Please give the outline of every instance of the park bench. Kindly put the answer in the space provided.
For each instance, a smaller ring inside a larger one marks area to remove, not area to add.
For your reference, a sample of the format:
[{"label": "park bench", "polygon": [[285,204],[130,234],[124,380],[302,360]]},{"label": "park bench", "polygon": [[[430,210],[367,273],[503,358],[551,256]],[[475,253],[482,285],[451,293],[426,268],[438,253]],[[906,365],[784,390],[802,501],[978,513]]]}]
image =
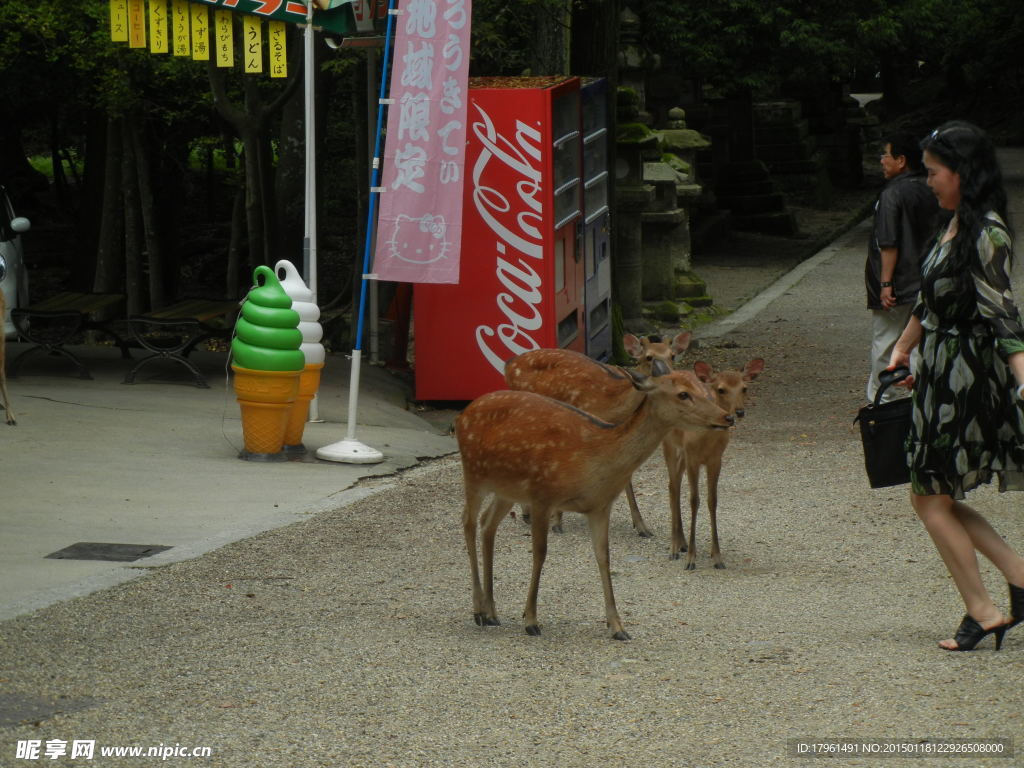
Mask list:
[{"label": "park bench", "polygon": [[31,306],[11,309],[11,318],[20,336],[35,345],[23,351],[11,362],[8,374],[13,377],[28,356],[41,352],[66,356],[76,365],[81,379],[92,379],[89,370],[79,358],[65,346],[83,332],[94,331],[112,336],[120,349],[124,358],[130,358],[128,344],[113,328],[111,319],[96,319],[98,315],[122,303],[124,299],[123,294],[111,293],[87,293],[64,291]]},{"label": "park bench", "polygon": [[186,367],[193,375],[196,387],[209,388],[204,376],[187,357],[200,342],[214,338],[229,339],[232,332],[234,315],[238,312],[240,302],[236,300],[189,298],[164,308],[128,318],[128,325],[135,340],[151,354],[139,361],[125,376],[124,384],[133,384],[140,369],[155,360],[170,360]]}]

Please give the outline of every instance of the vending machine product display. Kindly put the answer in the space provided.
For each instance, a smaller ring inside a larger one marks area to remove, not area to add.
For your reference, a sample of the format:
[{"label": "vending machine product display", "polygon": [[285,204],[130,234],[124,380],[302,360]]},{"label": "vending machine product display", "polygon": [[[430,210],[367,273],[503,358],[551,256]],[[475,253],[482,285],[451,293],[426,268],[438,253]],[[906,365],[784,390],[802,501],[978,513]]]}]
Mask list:
[{"label": "vending machine product display", "polygon": [[603,78],[586,79],[581,89],[582,111],[583,157],[582,162],[584,197],[581,245],[583,253],[585,284],[586,354],[598,360],[609,360],[612,354],[611,271],[607,107],[607,80]]},{"label": "vending machine product display", "polygon": [[575,77],[475,78],[470,79],[460,279],[457,285],[417,284],[414,289],[415,391],[418,400],[469,400],[504,386],[504,363],[514,356],[534,348],[558,347],[587,352],[585,309],[585,267],[578,241],[583,214],[582,142],[580,80]]}]

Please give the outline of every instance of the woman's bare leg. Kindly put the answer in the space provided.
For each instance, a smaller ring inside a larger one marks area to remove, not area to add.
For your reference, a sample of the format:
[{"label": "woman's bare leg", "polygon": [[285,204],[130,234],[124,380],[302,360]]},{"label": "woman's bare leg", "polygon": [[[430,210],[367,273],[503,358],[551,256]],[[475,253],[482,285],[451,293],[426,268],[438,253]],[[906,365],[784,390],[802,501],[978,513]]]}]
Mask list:
[{"label": "woman's bare leg", "polygon": [[983,516],[966,504],[956,501],[953,505],[953,511],[969,535],[976,550],[986,557],[1000,570],[1007,582],[1024,588],[1024,559],[1000,536]]},{"label": "woman's bare leg", "polygon": [[[974,542],[962,517],[971,517],[962,509],[958,512],[954,511],[955,503],[951,496],[945,495],[920,496],[911,494],[913,507],[927,530],[956,585],[965,604],[968,614],[986,630],[1008,621],[995,605],[984,586],[979,569]],[[993,543],[978,521],[983,519],[975,513],[969,524],[972,530],[983,539],[984,545],[994,552]],[[958,647],[954,639],[941,641],[940,646],[953,651]]]}]

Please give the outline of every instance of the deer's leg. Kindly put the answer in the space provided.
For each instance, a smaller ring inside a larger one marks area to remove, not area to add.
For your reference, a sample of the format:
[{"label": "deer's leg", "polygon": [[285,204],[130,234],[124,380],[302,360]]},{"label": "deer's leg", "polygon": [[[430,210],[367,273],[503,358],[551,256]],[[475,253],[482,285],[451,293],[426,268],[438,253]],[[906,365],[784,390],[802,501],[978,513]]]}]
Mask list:
[{"label": "deer's leg", "polygon": [[540,508],[534,507],[531,522],[531,534],[533,558],[531,579],[524,614],[525,629],[528,635],[537,636],[541,634],[541,630],[537,620],[536,609],[540,576],[546,556],[549,524],[552,511],[549,507]]},{"label": "deer's leg", "polygon": [[16,421],[15,417],[10,407],[10,398],[6,386],[5,377],[2,368],[0,368],[0,394],[2,394],[2,403],[5,413],[6,424],[11,425],[15,425]]},{"label": "deer's leg", "polygon": [[631,477],[626,487],[626,495],[630,510],[633,526],[639,536],[645,538],[651,538],[653,535],[646,525],[639,509],[635,494]]},{"label": "deer's leg", "polygon": [[685,453],[681,447],[665,441],[662,446],[668,472],[671,530],[670,559],[679,559],[680,553],[688,551],[685,535],[683,531],[681,515],[681,487],[682,477],[685,466]]},{"label": "deer's leg", "polygon": [[695,537],[697,516],[700,504],[699,485],[700,464],[687,465],[686,471],[689,489],[689,498],[691,515],[690,538],[690,548],[685,568],[687,570],[696,570],[696,542]]},{"label": "deer's leg", "polygon": [[714,569],[726,569],[720,551],[717,527],[717,500],[718,483],[721,470],[721,460],[707,464],[706,475],[708,504],[712,543],[711,553]]},{"label": "deer's leg", "polygon": [[554,510],[552,514],[552,521],[551,530],[560,534],[564,532],[562,524],[563,513],[562,510]]},{"label": "deer's leg", "polygon": [[484,624],[483,594],[480,582],[477,549],[477,521],[479,510],[482,500],[482,495],[477,489],[472,487],[467,479],[465,486],[465,503],[462,518],[465,542],[470,565],[473,609],[474,620],[479,626]]},{"label": "deer's leg", "polygon": [[610,564],[608,538],[609,517],[612,505],[607,505],[603,509],[595,510],[586,515],[591,535],[593,549],[600,573],[604,595],[607,627],[611,628],[613,639],[625,641],[631,639],[625,629],[617,610],[614,597],[610,573]]},{"label": "deer's leg", "polygon": [[495,537],[497,529],[506,516],[514,503],[496,496],[483,515],[483,528],[481,537],[483,561],[483,585],[482,620],[478,623],[489,626],[495,626],[500,625],[496,612],[493,594],[493,562]]}]

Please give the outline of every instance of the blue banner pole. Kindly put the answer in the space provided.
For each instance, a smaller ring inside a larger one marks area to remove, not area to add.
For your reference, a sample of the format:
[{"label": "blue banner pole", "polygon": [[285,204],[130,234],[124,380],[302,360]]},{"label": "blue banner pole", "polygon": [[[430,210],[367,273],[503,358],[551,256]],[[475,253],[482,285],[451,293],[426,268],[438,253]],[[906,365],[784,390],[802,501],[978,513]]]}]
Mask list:
[{"label": "blue banner pole", "polygon": [[357,332],[351,359],[347,434],[346,439],[316,450],[317,458],[346,463],[379,463],[384,458],[381,452],[358,441],[355,437],[364,322],[367,287],[367,280],[373,279],[369,272],[375,238],[377,206],[379,188],[383,118],[385,110],[390,51],[395,17],[397,13],[395,6],[396,0],[389,0],[387,21],[381,70],[374,151],[373,156],[363,261],[357,316]]}]

